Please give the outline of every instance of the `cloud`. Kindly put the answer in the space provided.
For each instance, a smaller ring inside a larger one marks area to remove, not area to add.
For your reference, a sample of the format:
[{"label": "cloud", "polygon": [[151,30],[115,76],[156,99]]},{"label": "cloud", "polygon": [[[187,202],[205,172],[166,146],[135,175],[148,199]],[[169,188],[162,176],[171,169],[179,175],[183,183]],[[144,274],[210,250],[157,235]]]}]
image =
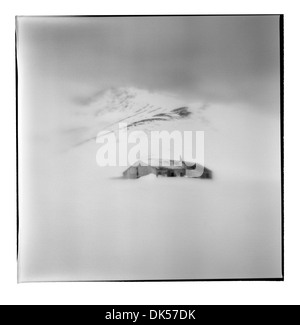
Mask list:
[{"label": "cloud", "polygon": [[168,91],[195,100],[203,98],[208,101],[249,103],[253,106],[271,110],[279,97],[279,16],[202,16],[198,17],[109,17],[81,18],[77,17],[61,18],[22,18],[20,32],[25,41],[28,67],[31,73],[32,82],[35,82],[35,76],[39,76],[37,88],[42,87],[41,77],[62,85],[66,94],[81,103],[78,92],[85,96],[106,87],[132,86],[155,91]]}]

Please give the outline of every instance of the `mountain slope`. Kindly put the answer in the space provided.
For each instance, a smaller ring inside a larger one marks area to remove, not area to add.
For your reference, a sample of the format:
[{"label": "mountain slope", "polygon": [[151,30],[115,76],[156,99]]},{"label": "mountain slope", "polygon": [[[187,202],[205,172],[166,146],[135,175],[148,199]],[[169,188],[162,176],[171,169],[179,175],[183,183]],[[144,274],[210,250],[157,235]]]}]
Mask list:
[{"label": "mountain slope", "polygon": [[142,130],[146,132],[153,130],[161,130],[166,128],[170,128],[170,122],[174,122],[177,130],[179,126],[178,121],[185,120],[204,121],[203,111],[206,105],[200,104],[186,105],[183,101],[171,94],[166,94],[150,92],[142,89],[120,87],[122,88],[111,88],[105,89],[88,99],[78,108],[74,114],[73,124],[72,128],[68,129],[68,134],[73,146],[81,145],[89,141],[95,140],[99,131],[115,132],[118,128],[120,123],[127,123],[127,130]]}]

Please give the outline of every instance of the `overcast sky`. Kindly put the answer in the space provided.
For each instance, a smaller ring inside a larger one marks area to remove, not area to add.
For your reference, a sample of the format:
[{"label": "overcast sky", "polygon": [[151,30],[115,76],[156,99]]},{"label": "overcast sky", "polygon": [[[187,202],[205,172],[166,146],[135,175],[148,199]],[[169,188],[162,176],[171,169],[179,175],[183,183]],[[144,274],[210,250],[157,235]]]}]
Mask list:
[{"label": "overcast sky", "polygon": [[91,18],[23,17],[19,19],[19,39],[20,59],[24,59],[24,72],[28,74],[35,93],[53,100],[53,91],[57,97],[59,88],[63,100],[79,100],[91,96],[104,87],[117,86],[132,86],[157,91],[167,91],[185,97],[189,100],[205,100],[209,102],[231,102],[248,104],[255,109],[274,110],[278,113],[279,89],[279,16],[201,16],[199,17],[99,17]]}]

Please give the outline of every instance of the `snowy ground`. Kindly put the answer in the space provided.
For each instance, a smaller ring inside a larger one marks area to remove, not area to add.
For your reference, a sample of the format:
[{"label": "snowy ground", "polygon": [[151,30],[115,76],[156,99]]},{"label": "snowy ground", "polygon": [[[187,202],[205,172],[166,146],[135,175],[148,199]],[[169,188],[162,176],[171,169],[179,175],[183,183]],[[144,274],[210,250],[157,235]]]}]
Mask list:
[{"label": "snowy ground", "polygon": [[[205,139],[205,161],[214,173],[214,180],[145,177],[137,180],[125,180],[120,178],[124,167],[99,167],[96,163],[96,153],[99,146],[93,141],[65,152],[54,152],[50,144],[37,142],[28,146],[23,145],[20,150],[20,244],[19,281],[130,279],[256,278],[281,276],[281,227],[279,146],[277,125],[272,119],[251,115],[228,109],[222,115],[222,108],[211,108],[207,115],[214,127],[206,128]],[[248,130],[255,126],[255,132]]]}]

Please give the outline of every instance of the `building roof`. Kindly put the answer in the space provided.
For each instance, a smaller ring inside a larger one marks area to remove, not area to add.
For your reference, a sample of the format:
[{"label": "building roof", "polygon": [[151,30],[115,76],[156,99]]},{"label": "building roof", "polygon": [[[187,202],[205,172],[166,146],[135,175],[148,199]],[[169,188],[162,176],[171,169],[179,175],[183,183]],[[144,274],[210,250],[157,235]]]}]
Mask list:
[{"label": "building roof", "polygon": [[[136,161],[133,165],[129,166],[123,173],[123,174],[127,172],[130,168],[136,168],[140,166],[158,169],[169,169],[180,170],[184,169],[186,172],[186,176],[189,177],[200,177],[204,173],[211,173],[211,170],[197,163],[186,162],[182,161],[170,160],[169,161],[160,159],[155,160],[151,160],[151,162],[149,158],[149,162],[147,164],[145,161],[141,160]],[[194,166],[191,170],[190,166]]]}]

